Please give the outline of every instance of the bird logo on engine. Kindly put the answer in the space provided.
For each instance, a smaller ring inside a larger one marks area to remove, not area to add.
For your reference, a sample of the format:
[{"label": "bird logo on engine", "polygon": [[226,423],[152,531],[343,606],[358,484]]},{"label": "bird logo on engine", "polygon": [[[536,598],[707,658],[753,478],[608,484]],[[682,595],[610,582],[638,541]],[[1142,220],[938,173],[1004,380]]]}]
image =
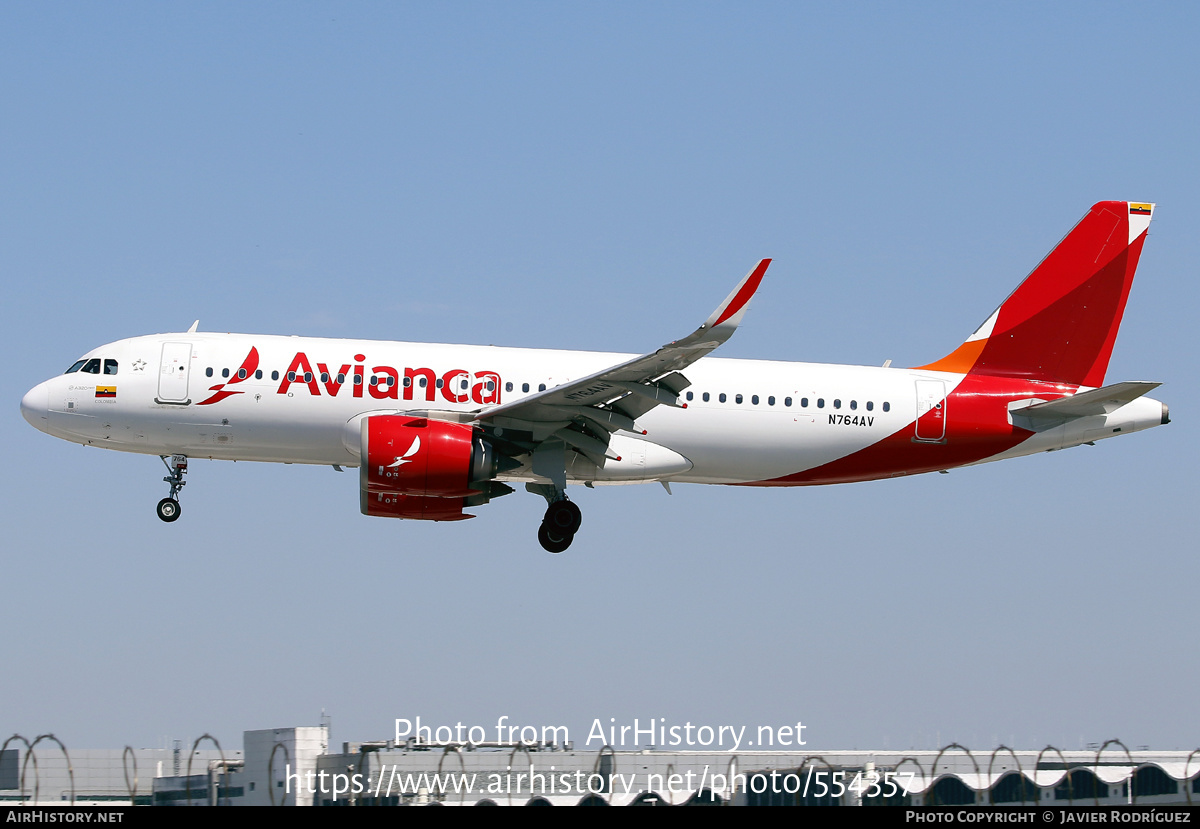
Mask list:
[{"label": "bird logo on engine", "polygon": [[394,462],[388,465],[386,468],[395,468],[411,462],[411,458],[420,450],[420,437],[416,436],[409,449],[400,456],[396,458]]}]

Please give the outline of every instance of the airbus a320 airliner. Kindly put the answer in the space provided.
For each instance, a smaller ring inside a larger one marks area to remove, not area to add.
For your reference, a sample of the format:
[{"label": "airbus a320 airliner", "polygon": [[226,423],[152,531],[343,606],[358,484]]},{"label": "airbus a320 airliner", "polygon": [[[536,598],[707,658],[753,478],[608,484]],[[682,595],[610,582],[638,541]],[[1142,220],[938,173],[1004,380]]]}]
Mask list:
[{"label": "airbus a320 airliner", "polygon": [[770,263],[762,259],[696,331],[647,355],[210,333],[197,330],[131,338],[97,348],[23,396],[21,413],[37,429],[72,442],[162,457],[170,494],[157,504],[159,519],[175,522],[189,457],[358,467],[360,510],[370,516],[453,522],[520,483],[549,502],[537,536],[546,551],[567,550],[581,524],[580,509],[566,496],[567,484],[696,483],[759,486],[799,486],[862,481],[936,471],[1078,445],[1169,423],[1167,405],[1145,397],[1159,383],[1123,382],[1105,386],[1105,374],[1153,211],[1152,203],[1099,202],[964,343],[944,358],[916,368],[866,367],[715,358],[708,355],[733,335]]}]

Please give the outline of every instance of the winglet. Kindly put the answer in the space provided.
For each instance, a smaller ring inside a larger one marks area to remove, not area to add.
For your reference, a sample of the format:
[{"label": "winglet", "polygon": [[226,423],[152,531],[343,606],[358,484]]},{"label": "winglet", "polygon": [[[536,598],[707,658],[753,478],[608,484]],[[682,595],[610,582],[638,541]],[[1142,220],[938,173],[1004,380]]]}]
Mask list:
[{"label": "winglet", "polygon": [[758,288],[766,271],[772,260],[763,258],[743,279],[706,321],[704,328],[714,328],[728,322],[735,328],[740,323],[749,302]]},{"label": "winglet", "polygon": [[647,433],[635,426],[635,419],[659,404],[688,408],[678,396],[690,383],[680,372],[709,354],[730,338],[735,331],[771,260],[763,259],[745,276],[705,323],[684,338],[669,343],[654,351],[583,377],[570,380],[558,386],[475,413],[475,420],[493,420],[502,417],[535,423],[554,422],[574,416],[567,411],[592,407],[592,415],[578,413],[604,426]]},{"label": "winglet", "polygon": [[199,320],[195,320],[186,333],[191,334],[196,333],[198,328]]}]

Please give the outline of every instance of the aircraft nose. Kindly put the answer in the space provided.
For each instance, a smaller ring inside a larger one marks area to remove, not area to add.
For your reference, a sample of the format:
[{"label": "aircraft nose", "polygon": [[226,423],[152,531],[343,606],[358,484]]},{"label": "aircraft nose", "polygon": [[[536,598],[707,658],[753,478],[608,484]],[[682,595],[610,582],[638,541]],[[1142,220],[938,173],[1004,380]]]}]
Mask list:
[{"label": "aircraft nose", "polygon": [[49,393],[48,384],[43,382],[32,389],[23,396],[21,403],[21,414],[32,426],[43,431],[48,423]]}]

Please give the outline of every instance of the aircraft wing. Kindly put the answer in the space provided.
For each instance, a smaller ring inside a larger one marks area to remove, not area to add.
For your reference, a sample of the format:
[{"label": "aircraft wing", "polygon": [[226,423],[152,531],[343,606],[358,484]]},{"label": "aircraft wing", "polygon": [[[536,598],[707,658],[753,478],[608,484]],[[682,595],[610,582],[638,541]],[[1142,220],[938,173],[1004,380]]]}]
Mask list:
[{"label": "aircraft wing", "polygon": [[[730,338],[744,316],[750,299],[756,291],[771,260],[763,259],[742,279],[725,300],[696,331],[655,351],[586,376],[476,414],[477,423],[532,428],[536,441],[555,431],[545,428],[552,425],[563,427],[581,420],[610,432],[619,430],[642,431],[635,426],[635,419],[659,404],[687,408],[677,395],[691,383],[680,372],[714,350]],[[576,446],[585,441],[568,434],[564,440],[582,451],[602,449],[605,442],[601,433],[600,445]]]}]

